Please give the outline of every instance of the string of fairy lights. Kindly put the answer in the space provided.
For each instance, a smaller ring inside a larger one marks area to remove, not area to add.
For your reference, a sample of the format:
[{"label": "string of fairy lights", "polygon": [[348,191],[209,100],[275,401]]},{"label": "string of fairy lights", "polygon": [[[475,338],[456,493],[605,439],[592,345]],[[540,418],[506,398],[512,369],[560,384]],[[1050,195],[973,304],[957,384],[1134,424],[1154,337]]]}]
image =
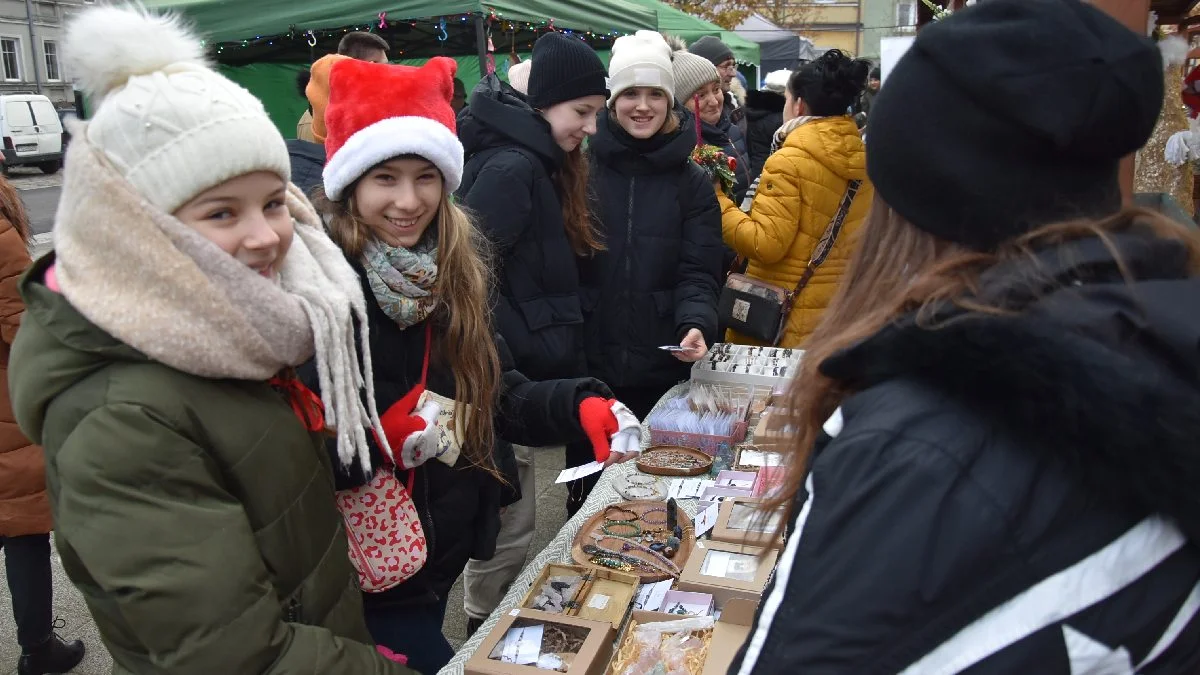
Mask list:
[{"label": "string of fairy lights", "polygon": [[[450,39],[450,31],[458,27],[456,31],[468,25],[474,30],[473,20],[481,15],[485,18],[488,40],[495,33],[515,36],[519,33],[539,35],[551,31],[556,31],[569,35],[575,35],[586,41],[603,43],[629,33],[616,30],[605,32],[590,30],[579,30],[567,29],[556,26],[553,17],[543,21],[528,21],[506,18],[500,13],[490,9],[488,14],[470,13],[418,19],[392,19],[383,11],[371,22],[317,30],[303,29],[292,25],[287,33],[272,35],[260,35],[238,41],[216,43],[215,48],[218,56],[232,56],[243,50],[279,46],[295,46],[301,42],[307,42],[308,47],[314,47],[320,42],[340,37],[352,31],[368,31],[378,33],[390,33],[405,27],[410,30],[414,28],[430,29],[436,40],[443,43]],[[533,47],[531,40],[525,48]]]}]

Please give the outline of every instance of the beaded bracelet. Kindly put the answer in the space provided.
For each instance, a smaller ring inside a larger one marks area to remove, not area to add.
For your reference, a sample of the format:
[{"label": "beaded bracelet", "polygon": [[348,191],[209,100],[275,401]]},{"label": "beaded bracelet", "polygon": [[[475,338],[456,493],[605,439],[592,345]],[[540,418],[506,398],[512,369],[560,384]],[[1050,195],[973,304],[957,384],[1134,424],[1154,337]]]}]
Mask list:
[{"label": "beaded bracelet", "polygon": [[626,487],[621,491],[623,496],[632,500],[652,499],[660,494],[653,488],[635,484]]},{"label": "beaded bracelet", "polygon": [[[669,570],[674,576],[678,576],[681,572],[680,568],[669,559],[647,547],[633,540],[623,539],[622,543],[629,543],[640,551],[648,554],[664,565],[664,569]],[[604,539],[612,538],[617,539],[619,537],[593,535],[593,538],[597,541],[597,545],[600,545]],[[604,551],[610,551],[610,549],[599,548]]]},{"label": "beaded bracelet", "polygon": [[[648,525],[657,526],[665,526],[667,523],[667,507],[658,507],[645,510],[641,515],[642,522]],[[653,513],[659,513],[663,514],[661,521],[656,519],[654,520],[649,519],[648,516]]]},{"label": "beaded bracelet", "polygon": [[[642,529],[636,522],[630,521],[613,521],[609,520],[603,524],[601,529],[604,534],[616,537],[636,537],[642,535]],[[609,528],[618,528],[616,527],[632,528],[633,531],[625,534],[613,531]]]},{"label": "beaded bracelet", "polygon": [[[623,522],[630,523],[639,520],[638,512],[615,505],[611,505],[604,510],[604,517],[607,523]],[[614,510],[621,515],[629,515],[629,518],[614,518],[609,516],[609,512]]]},{"label": "beaded bracelet", "polygon": [[652,476],[637,474],[630,474],[625,477],[625,482],[630,485],[641,486],[647,486],[658,482],[658,479]]},{"label": "beaded bracelet", "polygon": [[[641,568],[657,574],[666,574],[678,576],[678,572],[674,572],[670,569],[658,565],[651,561],[593,544],[583,546],[584,553],[591,555],[595,558],[622,561],[635,567]],[[605,564],[597,561],[597,564]]]}]

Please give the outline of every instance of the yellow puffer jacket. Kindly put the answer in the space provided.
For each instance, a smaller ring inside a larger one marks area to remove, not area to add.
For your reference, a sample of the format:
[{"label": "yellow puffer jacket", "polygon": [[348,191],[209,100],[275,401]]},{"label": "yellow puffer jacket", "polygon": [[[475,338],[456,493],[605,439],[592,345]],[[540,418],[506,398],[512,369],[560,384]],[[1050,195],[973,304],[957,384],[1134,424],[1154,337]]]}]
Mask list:
[{"label": "yellow puffer jacket", "polygon": [[[863,181],[834,247],[795,302],[779,345],[796,348],[813,332],[836,289],[847,266],[859,230],[873,199],[874,189],[867,179],[865,147],[855,123],[847,116],[818,118],[803,124],[789,134],[783,146],[767,159],[749,215],[719,192],[724,242],[749,261],[747,275],[790,290],[795,288],[826,229],[835,216],[850,180]],[[730,343],[761,344],[755,340],[730,330],[726,338]]]}]

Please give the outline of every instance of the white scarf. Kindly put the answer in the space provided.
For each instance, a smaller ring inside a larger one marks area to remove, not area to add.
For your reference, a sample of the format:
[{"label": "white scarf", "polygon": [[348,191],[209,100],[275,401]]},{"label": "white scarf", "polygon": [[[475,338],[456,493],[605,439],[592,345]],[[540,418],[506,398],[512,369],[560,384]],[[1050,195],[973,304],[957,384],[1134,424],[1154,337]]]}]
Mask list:
[{"label": "white scarf", "polygon": [[[365,473],[371,472],[366,428],[372,428],[389,453],[375,406],[365,300],[356,274],[326,234],[312,206],[295,186],[289,186],[286,203],[295,221],[295,234],[276,281],[263,278],[190,228],[145,201],[86,139],[85,126],[81,124],[69,149],[60,204],[55,223],[56,273],[64,297],[87,319],[117,339],[165,365],[200,377],[266,381],[288,366],[298,366],[315,355],[327,425],[336,431],[339,460],[347,467],[357,461]],[[352,317],[357,317],[360,328],[361,370]]]}]

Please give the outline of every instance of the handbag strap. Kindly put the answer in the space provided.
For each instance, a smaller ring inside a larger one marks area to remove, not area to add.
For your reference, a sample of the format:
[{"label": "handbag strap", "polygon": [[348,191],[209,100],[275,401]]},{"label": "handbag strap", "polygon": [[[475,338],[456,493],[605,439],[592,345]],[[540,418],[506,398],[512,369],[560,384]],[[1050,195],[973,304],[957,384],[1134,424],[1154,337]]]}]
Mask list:
[{"label": "handbag strap", "polygon": [[427,375],[430,358],[432,337],[432,321],[427,319],[425,327],[425,341],[421,376],[419,382],[419,386],[425,387],[427,379]]},{"label": "handbag strap", "polygon": [[836,215],[830,222],[816,247],[812,256],[792,293],[793,298],[799,294],[808,284],[817,269],[826,259],[836,242],[854,199],[861,185],[861,180],[850,180]]}]

